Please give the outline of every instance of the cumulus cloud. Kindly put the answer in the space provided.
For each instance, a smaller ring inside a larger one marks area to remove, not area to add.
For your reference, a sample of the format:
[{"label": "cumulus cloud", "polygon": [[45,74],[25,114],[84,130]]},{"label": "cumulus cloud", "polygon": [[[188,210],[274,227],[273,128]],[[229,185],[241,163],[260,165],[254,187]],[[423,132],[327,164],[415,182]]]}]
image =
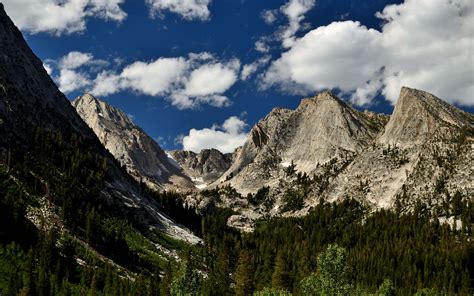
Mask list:
[{"label": "cumulus cloud", "polygon": [[270,48],[265,39],[263,38],[264,39],[260,39],[255,42],[255,50],[256,50],[261,53],[268,53],[270,50]]},{"label": "cumulus cloud", "polygon": [[289,48],[297,41],[295,36],[297,32],[306,27],[301,24],[305,18],[305,14],[315,6],[315,0],[289,0],[278,9],[270,10],[263,10],[260,15],[264,22],[270,25],[278,21],[279,16],[284,16],[288,21],[286,25],[279,26],[278,30],[269,36],[261,36],[255,43],[255,50],[262,53],[268,53],[272,44],[276,42],[280,43],[285,48]]},{"label": "cumulus cloud", "polygon": [[244,144],[247,136],[245,129],[248,125],[243,120],[236,116],[233,116],[226,119],[222,125],[215,125],[210,128],[206,128],[199,130],[195,129],[191,129],[188,134],[182,138],[183,149],[193,151],[197,153],[204,149],[214,148],[224,153],[229,153],[234,151],[234,149]]},{"label": "cumulus cloud", "polygon": [[61,68],[70,69],[75,69],[79,67],[88,63],[93,60],[93,55],[90,53],[85,53],[76,51],[72,51],[60,59],[59,63],[59,67]]},{"label": "cumulus cloud", "polygon": [[46,71],[48,74],[49,75],[51,75],[53,71],[51,66],[47,63],[43,63],[43,67]]},{"label": "cumulus cloud", "polygon": [[315,0],[290,0],[284,5],[279,10],[287,17],[289,22],[288,26],[281,31],[280,36],[282,43],[285,48],[289,48],[294,44],[295,40],[295,34],[299,31],[301,27],[301,22],[305,19],[304,15],[315,6]]},{"label": "cumulus cloud", "polygon": [[357,22],[352,21],[336,22],[314,29],[301,38],[295,39],[289,50],[283,53],[280,58],[273,62],[265,74],[263,80],[264,88],[275,84],[286,90],[295,89],[295,85],[307,92],[336,88],[345,93],[352,93],[351,100],[358,105],[369,104],[375,95],[380,92],[392,103],[396,102],[401,85],[427,90],[453,103],[468,105],[474,105],[474,63],[472,53],[474,49],[474,36],[471,31],[474,26],[474,3],[469,0],[406,0],[403,4],[386,6],[377,16],[384,21],[381,31],[370,29]]},{"label": "cumulus cloud", "polygon": [[69,34],[79,32],[83,32],[86,28],[87,19],[92,17],[121,23],[128,15],[119,7],[125,0],[64,0],[60,1],[56,0],[3,0],[7,12],[20,29],[34,34],[42,32],[47,32],[56,35]]},{"label": "cumulus cloud", "polygon": [[57,60],[47,60],[44,66],[50,76],[53,71],[53,67],[58,69],[59,75],[57,76],[53,76],[53,78],[57,83],[60,90],[65,93],[68,93],[90,87],[93,83],[89,73],[98,71],[103,67],[107,66],[109,62],[95,58],[91,53],[88,53],[73,51]]},{"label": "cumulus cloud", "polygon": [[178,84],[187,66],[186,61],[182,58],[160,58],[149,63],[139,61],[125,67],[120,75],[121,81],[119,87],[131,89],[143,94],[154,96],[158,96],[163,95],[169,91],[169,89],[173,87],[173,84]]},{"label": "cumulus cloud", "polygon": [[204,104],[220,107],[225,107],[231,105],[231,100],[224,94],[239,80],[240,66],[240,61],[234,58],[229,60],[220,60],[208,52],[192,53],[185,57],[174,57],[160,58],[150,61],[137,61],[128,65],[124,65],[121,71],[103,69],[111,63],[96,58],[90,53],[74,51],[57,60],[46,60],[45,68],[52,74],[53,66],[57,68],[60,75],[53,77],[58,84],[61,91],[68,93],[76,91],[89,92],[97,96],[107,96],[119,92],[128,90],[140,94],[166,98],[173,105],[181,109],[194,108]]},{"label": "cumulus cloud", "polygon": [[266,24],[270,25],[274,23],[277,20],[278,10],[263,10],[261,14],[261,18],[263,19]]},{"label": "cumulus cloud", "polygon": [[59,85],[58,86],[62,92],[67,93],[75,91],[91,85],[91,82],[87,75],[83,73],[68,69],[60,69],[59,75],[56,79]]},{"label": "cumulus cloud", "polygon": [[210,19],[210,15],[209,6],[211,4],[211,0],[146,0],[146,2],[149,7],[150,11],[153,16],[157,15],[162,16],[163,11],[167,11],[178,14],[183,18],[187,20],[192,20],[196,19],[198,20],[205,21]]},{"label": "cumulus cloud", "polygon": [[243,65],[240,77],[242,81],[243,80],[246,80],[262,67],[264,66],[270,61],[271,57],[268,55],[262,57],[256,61],[252,63]]}]

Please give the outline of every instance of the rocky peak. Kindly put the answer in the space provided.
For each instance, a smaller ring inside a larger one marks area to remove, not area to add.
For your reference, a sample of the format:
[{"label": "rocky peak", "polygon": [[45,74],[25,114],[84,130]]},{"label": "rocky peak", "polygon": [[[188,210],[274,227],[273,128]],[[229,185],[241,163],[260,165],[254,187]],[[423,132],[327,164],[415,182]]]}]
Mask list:
[{"label": "rocky peak", "polygon": [[89,94],[86,94],[75,99],[72,103],[78,113],[94,132],[104,146],[117,160],[120,164],[125,166],[128,172],[136,179],[145,183],[154,189],[192,189],[194,186],[187,176],[183,173],[181,168],[172,161],[159,145],[140,128],[134,124],[124,112],[100,100]]},{"label": "rocky peak", "polygon": [[473,124],[473,116],[458,109],[452,106],[428,92],[406,87],[402,87],[398,100],[395,106],[394,111],[386,127],[384,132],[379,139],[379,142],[385,144],[398,144],[404,146],[416,145],[422,142],[436,131],[441,126],[461,127]]},{"label": "rocky peak", "polygon": [[[175,238],[197,243],[201,240],[177,224],[161,212],[157,202],[140,193],[140,188],[117,163],[101,144],[92,131],[76,112],[68,99],[60,92],[43,67],[41,60],[35,56],[25,41],[21,33],[15,26],[0,4],[0,151],[15,147],[14,152],[19,155],[24,154],[35,161],[36,151],[30,151],[35,141],[34,135],[39,133],[38,127],[46,133],[62,134],[62,142],[56,155],[70,155],[75,153],[77,143],[73,143],[71,139],[80,139],[92,159],[102,159],[107,167],[104,183],[100,188],[100,193],[90,190],[86,182],[82,182],[82,177],[78,178],[79,182],[71,189],[86,192],[85,196],[91,199],[84,203],[96,203],[98,198],[101,203],[106,203],[120,214],[133,219],[134,223],[140,224],[139,228],[162,231]],[[55,178],[50,176],[61,176],[68,169],[56,164],[51,157],[45,156],[41,163],[50,171],[45,176],[39,175],[34,177],[41,182],[44,177],[54,182]],[[11,175],[20,182],[25,181],[25,174],[15,175]],[[56,194],[58,188],[51,187],[52,194]],[[27,170],[36,168],[26,166]],[[54,200],[47,203],[54,204]]]},{"label": "rocky peak", "polygon": [[221,176],[231,165],[233,158],[232,153],[224,154],[216,149],[204,149],[197,153],[190,151],[175,150],[170,152],[171,155],[184,170],[185,173],[192,178],[196,185],[202,188],[211,183]]},{"label": "rocky peak", "polygon": [[[8,141],[9,137],[21,138],[25,140],[29,139],[34,131],[34,127],[42,126],[44,128],[66,132],[80,132],[83,136],[94,139],[95,137],[85,126],[70,104],[66,97],[60,92],[44,68],[42,63],[31,50],[25,41],[21,33],[15,26],[6,13],[2,5],[0,9],[0,128],[2,132],[2,140]],[[65,126],[64,122],[70,123]]]},{"label": "rocky peak", "polygon": [[362,150],[370,144],[382,128],[378,122],[372,120],[367,116],[351,107],[330,92],[324,92],[312,98],[303,99],[296,110],[274,110],[252,128],[247,141],[237,155],[236,160],[231,167],[218,182],[229,182],[238,189],[245,189],[246,192],[255,190],[275,178],[281,168],[293,162],[299,171],[312,172],[320,164],[329,161],[341,153],[354,153]]}]

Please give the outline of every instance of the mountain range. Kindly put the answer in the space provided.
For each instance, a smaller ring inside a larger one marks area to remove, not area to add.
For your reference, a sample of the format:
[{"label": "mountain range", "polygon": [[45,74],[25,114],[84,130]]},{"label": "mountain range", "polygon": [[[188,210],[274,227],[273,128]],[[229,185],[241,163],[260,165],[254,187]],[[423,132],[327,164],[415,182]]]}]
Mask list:
[{"label": "mountain range", "polygon": [[228,154],[209,148],[198,152],[178,150],[166,151],[125,113],[91,94],[84,94],[71,102],[59,90],[0,4],[0,295],[208,295],[343,295],[439,295],[436,290],[451,295],[472,295],[474,163],[474,115],[463,111],[424,91],[402,86],[392,115],[358,110],[329,91],[302,100],[295,110],[276,108],[251,128],[244,144]]},{"label": "mountain range", "polygon": [[[179,176],[181,182],[173,184],[173,188],[188,193],[187,204],[201,208],[209,203],[209,198],[199,192],[231,186],[234,191],[221,190],[222,199],[218,204],[232,209],[238,213],[231,217],[229,224],[244,230],[252,230],[253,221],[267,215],[302,216],[322,200],[329,201],[339,201],[350,196],[374,208],[390,208],[401,207],[406,211],[412,209],[417,201],[427,202],[435,209],[440,209],[446,196],[456,195],[473,196],[473,139],[474,116],[459,109],[424,91],[403,87],[392,115],[379,114],[368,111],[359,111],[329,92],[323,92],[311,98],[303,99],[295,110],[275,108],[251,129],[244,145],[236,149],[233,154],[224,154],[214,149],[204,150],[199,153],[188,151],[171,151],[167,154],[148,136],[128,119],[124,113],[89,95],[76,99],[73,103],[81,117],[89,124],[104,145],[129,171],[136,178],[142,178],[157,188],[169,188],[170,180]],[[250,201],[263,188],[268,188],[267,196],[257,201]],[[138,139],[146,139],[148,145],[134,144]],[[139,162],[146,164],[159,163],[154,167],[142,167]],[[162,171],[175,173],[163,179]],[[156,152],[150,153],[149,147],[153,147]],[[163,170],[159,164],[170,169]],[[138,136],[128,130],[137,131]]]}]

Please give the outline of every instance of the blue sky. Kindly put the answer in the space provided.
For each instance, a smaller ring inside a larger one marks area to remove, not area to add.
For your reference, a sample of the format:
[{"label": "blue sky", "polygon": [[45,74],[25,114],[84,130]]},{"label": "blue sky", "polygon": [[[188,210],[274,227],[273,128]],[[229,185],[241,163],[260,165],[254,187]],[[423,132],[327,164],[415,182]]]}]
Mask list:
[{"label": "blue sky", "polygon": [[[473,10],[471,1],[457,0],[452,3],[441,0],[428,1],[334,0],[278,0],[266,1],[244,0],[207,0],[177,1],[173,4],[163,0],[69,0],[60,8],[55,0],[33,1],[53,8],[40,16],[29,8],[32,0],[6,0],[6,10],[24,33],[29,45],[51,70],[51,75],[71,100],[87,91],[130,114],[134,121],[166,149],[181,149],[183,144],[178,140],[185,136],[184,148],[198,150],[209,145],[229,151],[242,142],[250,128],[274,107],[295,108],[302,97],[330,88],[359,108],[390,113],[401,84],[424,89],[471,112],[474,104],[473,43],[472,20]],[[110,80],[98,79],[101,73]],[[257,51],[256,43],[262,46]]]}]

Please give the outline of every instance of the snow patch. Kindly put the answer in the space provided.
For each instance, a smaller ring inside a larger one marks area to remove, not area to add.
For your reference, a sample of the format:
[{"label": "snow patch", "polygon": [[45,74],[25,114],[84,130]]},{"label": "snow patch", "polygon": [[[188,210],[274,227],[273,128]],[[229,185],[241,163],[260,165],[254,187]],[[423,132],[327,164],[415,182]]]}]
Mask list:
[{"label": "snow patch", "polygon": [[172,165],[176,167],[176,168],[180,170],[182,169],[180,165],[178,163],[172,156],[170,153],[166,152],[166,154],[168,158],[168,162]]},{"label": "snow patch", "polygon": [[194,177],[191,177],[191,180],[195,183],[204,183],[204,181],[202,177],[196,177],[198,178]]}]

